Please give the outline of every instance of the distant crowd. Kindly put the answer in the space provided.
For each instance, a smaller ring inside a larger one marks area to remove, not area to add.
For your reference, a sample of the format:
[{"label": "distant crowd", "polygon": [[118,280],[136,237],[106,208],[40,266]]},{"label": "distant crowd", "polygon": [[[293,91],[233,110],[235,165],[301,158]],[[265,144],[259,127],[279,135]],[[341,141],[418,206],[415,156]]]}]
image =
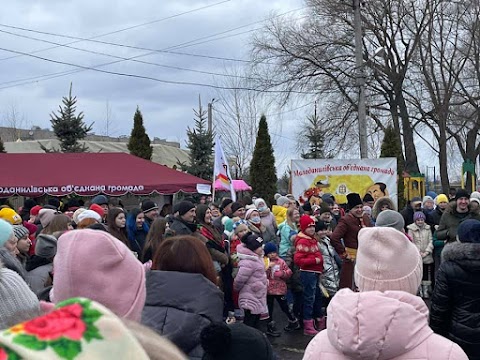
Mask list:
[{"label": "distant crowd", "polygon": [[[8,300],[0,304],[0,329],[6,329],[0,337],[0,353],[12,351],[26,358],[30,351],[45,352],[45,358],[64,358],[55,339],[64,339],[74,352],[73,340],[87,345],[82,351],[102,349],[102,341],[114,344],[112,329],[107,326],[101,334],[101,315],[113,319],[129,340],[123,343],[124,353],[119,358],[138,353],[152,359],[245,359],[276,359],[268,337],[279,337],[284,332],[300,332],[313,338],[306,350],[304,359],[348,359],[383,358],[468,359],[480,359],[480,231],[480,194],[459,189],[446,195],[430,193],[422,199],[414,198],[399,212],[391,198],[352,193],[347,196],[348,204],[338,204],[332,194],[323,194],[300,205],[292,195],[276,194],[273,207],[258,195],[238,201],[225,198],[216,204],[203,195],[160,206],[148,198],[127,213],[117,198],[98,195],[86,204],[74,199],[62,204],[55,197],[42,205],[28,198],[20,209],[0,206],[0,296]],[[14,329],[27,329],[27,324],[38,321],[58,322],[58,313],[73,306],[77,309],[70,314],[86,324],[75,336],[68,329],[56,337],[26,332],[18,343]],[[33,350],[28,341],[44,342],[49,342]],[[93,308],[98,316],[87,319]],[[430,313],[425,301],[431,301]],[[279,329],[278,322],[287,323]]]}]

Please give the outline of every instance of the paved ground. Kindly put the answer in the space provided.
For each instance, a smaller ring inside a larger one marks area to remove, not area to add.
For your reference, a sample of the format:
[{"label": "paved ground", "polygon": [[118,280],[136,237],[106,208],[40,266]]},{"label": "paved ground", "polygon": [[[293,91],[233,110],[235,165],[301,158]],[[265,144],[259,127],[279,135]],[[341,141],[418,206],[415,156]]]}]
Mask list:
[{"label": "paved ground", "polygon": [[281,360],[301,360],[305,349],[312,337],[304,336],[303,333],[303,329],[288,333],[283,331],[284,326],[286,326],[288,322],[287,318],[280,310],[276,303],[274,310],[274,318],[277,324],[278,330],[282,330],[282,335],[279,337],[268,337],[276,353]]}]

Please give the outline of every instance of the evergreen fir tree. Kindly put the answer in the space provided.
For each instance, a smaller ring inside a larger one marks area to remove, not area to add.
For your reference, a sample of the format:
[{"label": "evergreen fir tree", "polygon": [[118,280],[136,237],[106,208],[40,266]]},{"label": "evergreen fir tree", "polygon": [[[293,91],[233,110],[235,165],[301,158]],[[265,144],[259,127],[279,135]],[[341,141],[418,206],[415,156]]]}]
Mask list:
[{"label": "evergreen fir tree", "polygon": [[[60,142],[60,151],[68,153],[83,152],[89,151],[87,147],[83,144],[80,144],[79,141],[84,139],[92,129],[92,125],[87,126],[83,121],[83,112],[81,112],[77,115],[75,115],[77,98],[72,95],[72,85],[71,83],[68,97],[63,97],[62,102],[64,106],[59,106],[59,113],[52,112],[51,119],[52,128],[57,138]],[[53,151],[42,147],[46,151],[48,152]]]},{"label": "evergreen fir tree", "polygon": [[324,135],[321,126],[320,119],[317,113],[317,104],[315,103],[314,115],[307,117],[307,124],[306,129],[307,133],[305,137],[308,142],[308,151],[300,155],[304,159],[324,159]]},{"label": "evergreen fir tree", "polygon": [[400,135],[396,133],[394,128],[392,126],[388,126],[385,130],[384,137],[381,147],[381,152],[380,157],[392,157],[397,158],[398,189],[398,202],[399,210],[405,206],[403,173],[405,169],[405,165],[400,137]]},{"label": "evergreen fir tree", "polygon": [[0,137],[0,153],[6,153],[6,151],[2,140]]},{"label": "evergreen fir tree", "polygon": [[207,110],[204,110],[199,96],[199,110],[194,110],[195,121],[195,125],[194,129],[188,128],[187,131],[188,140],[187,147],[189,150],[189,164],[179,163],[183,171],[206,180],[212,180],[213,174],[213,158],[214,136],[213,132],[208,129],[207,120]]},{"label": "evergreen fir tree", "polygon": [[134,124],[131,133],[129,141],[127,146],[130,153],[131,154],[136,156],[147,160],[151,160],[152,156],[153,150],[150,139],[146,132],[143,122],[143,117],[140,111],[138,105],[136,111],[134,115]]},{"label": "evergreen fir tree", "polygon": [[274,203],[274,195],[277,189],[277,180],[274,154],[268,129],[268,125],[265,115],[262,115],[259,124],[257,137],[250,167],[250,182],[254,193],[258,194],[267,201],[270,205]]}]

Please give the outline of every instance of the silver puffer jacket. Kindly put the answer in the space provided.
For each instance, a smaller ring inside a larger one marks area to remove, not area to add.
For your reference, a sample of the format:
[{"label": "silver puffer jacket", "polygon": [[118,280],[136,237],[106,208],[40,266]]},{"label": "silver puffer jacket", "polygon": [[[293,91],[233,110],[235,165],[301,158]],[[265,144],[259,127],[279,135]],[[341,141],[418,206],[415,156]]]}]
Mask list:
[{"label": "silver puffer jacket", "polygon": [[335,259],[335,251],[333,247],[330,243],[330,239],[328,237],[324,237],[318,241],[320,250],[322,254],[323,258],[324,270],[321,276],[321,282],[322,286],[326,289],[331,298],[334,296],[338,290],[339,284],[339,274],[340,270],[338,265]]}]

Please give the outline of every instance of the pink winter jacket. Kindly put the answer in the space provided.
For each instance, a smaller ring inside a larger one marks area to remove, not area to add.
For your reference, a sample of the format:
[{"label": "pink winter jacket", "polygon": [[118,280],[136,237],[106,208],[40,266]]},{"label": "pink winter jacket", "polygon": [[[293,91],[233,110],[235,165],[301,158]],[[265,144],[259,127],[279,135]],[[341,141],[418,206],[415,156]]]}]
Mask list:
[{"label": "pink winter jacket", "polygon": [[314,360],[372,359],[379,360],[396,359],[400,360],[415,359],[455,360],[460,359],[468,360],[468,358],[458,345],[447,339],[434,333],[428,325],[428,309],[422,299],[409,293],[398,291],[355,293],[348,289],[341,289],[333,298],[328,307],[327,329],[316,335],[306,348],[304,360]]},{"label": "pink winter jacket", "polygon": [[260,257],[252,251],[247,248],[243,243],[237,246],[237,252],[239,259],[239,270],[237,275],[234,280],[234,289],[239,292],[239,307],[245,310],[250,310],[252,314],[261,314],[267,312],[266,295],[267,297],[267,278],[263,260],[263,257]]},{"label": "pink winter jacket", "polygon": [[270,260],[271,265],[273,262],[273,267],[267,268],[268,288],[267,295],[285,295],[287,292],[287,287],[286,282],[292,275],[292,271],[288,266],[283,259],[277,257],[276,261]]}]

